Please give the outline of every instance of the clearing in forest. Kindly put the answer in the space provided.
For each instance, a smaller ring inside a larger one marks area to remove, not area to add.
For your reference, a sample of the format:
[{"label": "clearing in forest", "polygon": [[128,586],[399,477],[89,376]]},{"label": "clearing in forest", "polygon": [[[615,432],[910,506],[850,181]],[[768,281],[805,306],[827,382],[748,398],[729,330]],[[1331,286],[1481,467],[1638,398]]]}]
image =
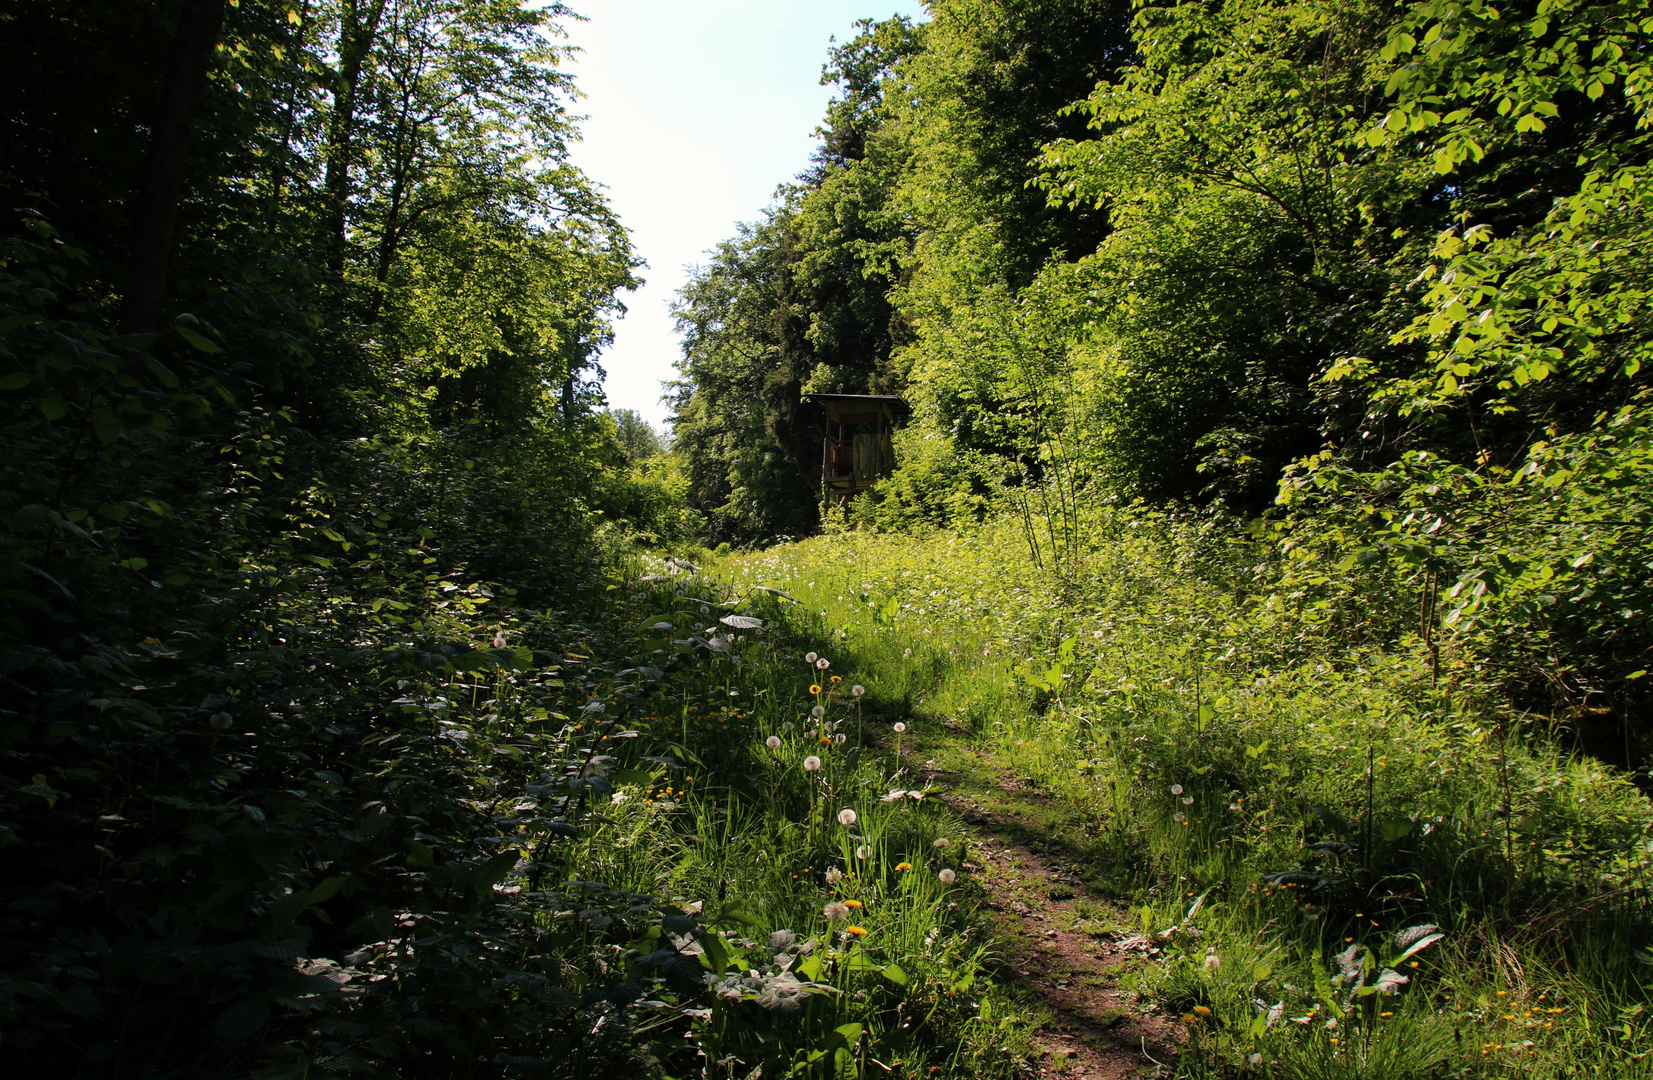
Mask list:
[{"label": "clearing in forest", "polygon": [[1022,1001],[1040,1071],[1067,1075],[1406,1076],[1636,1074],[1642,1063],[1651,807],[1625,776],[1526,728],[1476,682],[1476,671],[1406,639],[1387,649],[1352,647],[1270,601],[1285,574],[1257,547],[1147,514],[1098,523],[1108,532],[1082,584],[1038,572],[1012,526],[919,539],[850,533],[725,559],[718,573],[785,591],[800,618],[862,682],[904,764],[895,781],[946,797],[972,839],[966,874],[992,937],[992,974]]}]

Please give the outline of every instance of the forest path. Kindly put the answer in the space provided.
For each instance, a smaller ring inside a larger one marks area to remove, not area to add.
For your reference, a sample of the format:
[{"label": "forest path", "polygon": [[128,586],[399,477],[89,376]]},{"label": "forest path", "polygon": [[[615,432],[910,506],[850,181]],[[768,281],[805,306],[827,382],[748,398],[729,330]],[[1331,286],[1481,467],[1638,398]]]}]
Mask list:
[{"label": "forest path", "polygon": [[[1158,1075],[1177,1054],[1182,1035],[1179,1025],[1117,984],[1120,976],[1142,962],[1142,956],[1117,944],[1129,936],[1128,911],[1115,901],[1098,896],[1085,886],[1079,854],[1049,828],[1050,811],[1042,795],[1014,776],[997,769],[980,749],[956,745],[940,750],[944,758],[966,756],[973,766],[957,773],[937,768],[937,761],[913,762],[915,775],[947,788],[944,796],[972,833],[972,879],[985,895],[987,913],[1006,966],[995,977],[1019,987],[1051,1015],[1033,1040],[1044,1053],[1035,1064],[1038,1077],[1071,1080],[1121,1080]],[[915,746],[913,758],[926,751]]]}]

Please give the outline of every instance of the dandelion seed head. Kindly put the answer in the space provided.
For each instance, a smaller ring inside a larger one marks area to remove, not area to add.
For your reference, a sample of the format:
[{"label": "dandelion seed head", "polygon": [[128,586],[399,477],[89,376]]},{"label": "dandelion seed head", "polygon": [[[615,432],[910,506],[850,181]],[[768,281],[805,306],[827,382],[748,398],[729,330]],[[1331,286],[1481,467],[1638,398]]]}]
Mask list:
[{"label": "dandelion seed head", "polygon": [[953,884],[956,879],[956,873],[951,868],[941,870],[938,874],[938,878],[942,884],[947,885]]},{"label": "dandelion seed head", "polygon": [[933,846],[937,848],[944,848],[948,846],[950,842],[947,838],[938,838],[933,842]]},{"label": "dandelion seed head", "polygon": [[1181,801],[1183,805],[1192,805],[1195,801],[1192,796],[1184,796]]},{"label": "dandelion seed head", "polygon": [[847,740],[847,735],[841,733],[834,736],[833,739],[834,743],[838,745],[843,745]]},{"label": "dandelion seed head", "polygon": [[897,733],[904,733],[906,726],[903,722],[898,721],[893,726],[893,730]]},{"label": "dandelion seed head", "polygon": [[1092,632],[1093,638],[1097,640],[1103,639],[1105,635],[1103,630],[1096,630]]},{"label": "dandelion seed head", "polygon": [[862,697],[865,693],[865,688],[861,685],[857,684],[852,686],[851,691],[852,695],[856,697]]},{"label": "dandelion seed head", "polygon": [[1184,793],[1184,787],[1180,784],[1174,784],[1169,789],[1171,794],[1178,797]]},{"label": "dandelion seed head", "polygon": [[1181,812],[1178,812],[1173,815],[1173,820],[1179,824],[1187,822],[1187,815]]},{"label": "dandelion seed head", "polygon": [[818,670],[827,670],[830,666],[830,661],[823,657],[815,660],[815,665]]},{"label": "dandelion seed head", "polygon": [[903,650],[903,658],[910,658],[912,651],[910,647]]},{"label": "dandelion seed head", "polygon": [[853,826],[857,820],[857,814],[855,810],[850,808],[844,808],[839,812],[838,817],[840,824],[846,827]]},{"label": "dandelion seed head", "polygon": [[781,739],[777,736],[770,736],[765,741],[765,745],[772,750],[778,749],[781,745]]},{"label": "dandelion seed head", "polygon": [[830,902],[823,907],[823,916],[830,921],[839,921],[847,918],[851,912],[848,906],[840,902]]},{"label": "dandelion seed head", "polygon": [[857,859],[867,859],[870,854],[870,848],[864,844],[856,848],[855,854]]},{"label": "dandelion seed head", "polygon": [[795,725],[791,721],[783,722],[781,727],[783,732],[790,732],[795,729]]},{"label": "dandelion seed head", "polygon": [[824,716],[826,711],[824,707],[819,705],[817,705],[811,708],[810,713],[811,716],[818,719]]},{"label": "dandelion seed head", "polygon": [[805,661],[809,663],[814,663],[817,658],[817,654],[814,652],[809,652],[805,654]]},{"label": "dandelion seed head", "polygon": [[816,771],[820,769],[822,763],[820,758],[811,754],[805,758],[802,764],[805,771],[810,772]]},{"label": "dandelion seed head", "polygon": [[825,879],[828,885],[835,885],[844,876],[843,872],[836,867],[829,867],[825,872]]}]

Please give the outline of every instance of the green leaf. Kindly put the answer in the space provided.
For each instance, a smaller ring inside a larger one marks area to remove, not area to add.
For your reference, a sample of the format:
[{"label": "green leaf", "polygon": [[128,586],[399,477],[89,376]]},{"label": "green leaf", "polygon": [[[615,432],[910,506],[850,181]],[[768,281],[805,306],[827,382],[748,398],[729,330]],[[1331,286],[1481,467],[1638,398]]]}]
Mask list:
[{"label": "green leaf", "polygon": [[87,1017],[107,1013],[107,1008],[88,986],[83,984],[72,987],[57,997],[59,1009],[74,1016]]},{"label": "green leaf", "polygon": [[42,413],[48,421],[56,421],[66,415],[67,409],[61,398],[51,397],[42,400],[39,405]]},{"label": "green leaf", "polygon": [[430,848],[420,840],[414,839],[409,841],[409,854],[407,860],[407,865],[416,868],[427,868],[435,865],[434,857]]},{"label": "green leaf", "polygon": [[155,374],[164,387],[177,388],[181,385],[178,377],[152,356],[145,356],[145,364],[151,372]]},{"label": "green leaf", "polygon": [[189,344],[203,353],[212,354],[219,354],[223,352],[222,348],[206,337],[186,327],[176,326],[177,331]]},{"label": "green leaf", "polygon": [[907,974],[900,966],[894,963],[890,963],[883,966],[882,973],[886,979],[898,985],[905,986],[908,982]]},{"label": "green leaf", "polygon": [[214,1025],[215,1033],[227,1040],[238,1040],[255,1034],[267,1024],[270,1016],[269,1004],[264,1001],[244,1001],[232,1005],[219,1014]]},{"label": "green leaf", "polygon": [[30,377],[27,373],[19,372],[13,372],[0,377],[0,390],[17,390],[26,387],[30,381]]},{"label": "green leaf", "polygon": [[322,903],[337,894],[344,881],[343,876],[330,876],[311,889],[307,901],[311,905]]}]

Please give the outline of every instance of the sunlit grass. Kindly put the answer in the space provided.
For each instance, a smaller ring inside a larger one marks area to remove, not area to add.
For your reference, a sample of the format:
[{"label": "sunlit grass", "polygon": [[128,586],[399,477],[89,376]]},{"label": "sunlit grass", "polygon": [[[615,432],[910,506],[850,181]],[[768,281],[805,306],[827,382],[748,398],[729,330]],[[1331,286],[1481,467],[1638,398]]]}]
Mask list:
[{"label": "sunlit grass", "polygon": [[[1545,721],[1510,709],[1468,656],[1447,653],[1439,679],[1426,651],[1404,637],[1352,646],[1292,613],[1288,596],[1274,595],[1266,553],[1171,521],[1114,522],[1079,583],[1062,586],[1032,567],[1011,528],[924,539],[846,533],[723,560],[717,570],[736,581],[779,588],[798,600],[796,620],[839,650],[866,686],[870,723],[922,722],[925,750],[941,767],[963,768],[984,752],[996,770],[1025,780],[1051,821],[1071,836],[1094,887],[1127,903],[1145,938],[1145,964],[1132,985],[1189,1019],[1195,1051],[1179,1068],[1286,1076],[1642,1075],[1649,1055],[1649,867],[1653,860],[1653,810],[1622,773],[1550,743]],[[1332,955],[1354,944],[1379,956],[1396,931],[1419,924],[1439,924],[1445,937],[1395,971],[1404,977],[1345,1005],[1329,987]],[[1189,904],[1206,899],[1181,935]]]}]

